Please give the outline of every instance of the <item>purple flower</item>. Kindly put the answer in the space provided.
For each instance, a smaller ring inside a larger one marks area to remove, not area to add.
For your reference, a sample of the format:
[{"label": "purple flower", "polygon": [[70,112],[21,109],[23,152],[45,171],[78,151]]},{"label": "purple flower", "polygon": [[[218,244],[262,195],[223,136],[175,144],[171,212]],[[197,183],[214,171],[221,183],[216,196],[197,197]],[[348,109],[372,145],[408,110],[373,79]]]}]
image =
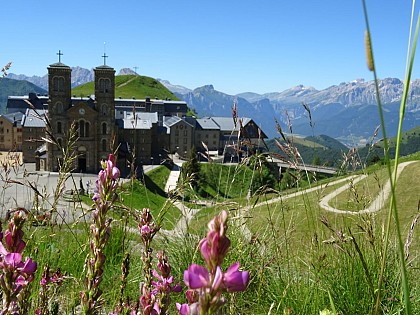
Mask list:
[{"label": "purple flower", "polygon": [[245,271],[239,271],[240,264],[241,263],[237,262],[236,263],[230,266],[223,276],[223,287],[229,292],[235,292],[244,291],[246,288],[248,284],[249,278],[249,272]]},{"label": "purple flower", "polygon": [[196,302],[197,303],[189,304],[191,305],[185,304],[176,303],[177,311],[178,309],[179,314],[184,315],[199,315],[200,313],[200,307],[198,303]]},{"label": "purple flower", "polygon": [[191,289],[210,288],[215,291],[219,288],[222,283],[223,278],[221,270],[219,266],[217,266],[215,274],[213,279],[211,279],[209,271],[205,267],[195,264],[189,266],[188,270],[184,272],[184,281],[187,286]]}]

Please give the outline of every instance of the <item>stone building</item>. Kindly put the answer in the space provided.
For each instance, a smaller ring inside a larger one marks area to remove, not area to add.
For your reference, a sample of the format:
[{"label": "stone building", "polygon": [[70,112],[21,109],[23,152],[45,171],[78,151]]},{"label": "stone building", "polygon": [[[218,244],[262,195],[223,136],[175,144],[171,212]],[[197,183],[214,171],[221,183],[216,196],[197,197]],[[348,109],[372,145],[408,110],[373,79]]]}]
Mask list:
[{"label": "stone building", "polygon": [[22,137],[24,140],[22,143],[23,163],[36,163],[36,155],[35,153],[38,148],[43,145],[44,141],[42,140],[46,135],[46,129],[45,118],[46,110],[36,110],[28,108],[23,116],[22,121]]},{"label": "stone building", "polygon": [[[15,149],[23,151],[23,162],[36,162],[38,169],[43,168],[50,171],[58,171],[63,158],[63,147],[65,147],[71,132],[77,139],[72,148],[76,156],[71,167],[77,172],[95,173],[99,171],[100,165],[99,161],[107,158],[108,154],[117,150],[118,164],[124,177],[132,172],[131,166],[138,167],[144,164],[157,164],[174,154],[182,158],[187,158],[192,147],[196,147],[198,151],[214,154],[225,152],[225,147],[236,143],[246,136],[254,144],[259,142],[265,135],[251,118],[242,118],[242,134],[239,133],[239,126],[235,126],[231,117],[207,117],[198,119],[186,116],[188,108],[185,102],[179,101],[152,99],[148,97],[144,99],[124,99],[115,97],[115,70],[105,64],[94,68],[94,95],[86,97],[76,97],[71,95],[71,68],[60,62],[48,66],[49,93],[48,97],[31,93],[27,96],[9,96],[7,106],[8,114],[0,118],[0,147],[3,134],[17,135],[7,148],[14,144]],[[57,144],[42,141],[46,136],[47,125]],[[28,110],[28,103],[32,105]]]},{"label": "stone building", "polygon": [[0,115],[0,151],[22,151],[22,129],[21,122],[23,115],[21,112],[15,112],[7,114],[3,115]]},{"label": "stone building", "polygon": [[94,69],[95,79],[95,99],[87,98],[73,102],[71,95],[71,68],[59,62],[48,66],[49,88],[48,117],[52,131],[58,145],[47,143],[47,170],[58,171],[59,163],[63,162],[63,153],[62,149],[72,132],[78,137],[74,146],[77,156],[73,166],[76,171],[83,172],[97,172],[99,168],[99,160],[106,159],[111,149],[111,141],[115,131],[115,70],[109,66],[103,65]]}]

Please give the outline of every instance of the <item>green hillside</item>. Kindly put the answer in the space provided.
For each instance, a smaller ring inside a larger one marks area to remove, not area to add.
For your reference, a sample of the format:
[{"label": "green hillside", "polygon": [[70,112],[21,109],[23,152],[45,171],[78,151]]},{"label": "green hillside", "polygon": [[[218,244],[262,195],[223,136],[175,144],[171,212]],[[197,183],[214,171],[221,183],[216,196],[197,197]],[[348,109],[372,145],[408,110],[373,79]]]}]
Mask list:
[{"label": "green hillside", "polygon": [[[348,148],[340,142],[326,135],[322,135],[318,136],[311,136],[303,138],[295,137],[291,137],[289,138],[291,145],[297,149],[305,163],[310,164],[317,164],[331,166],[338,166],[343,152],[347,152]],[[271,153],[272,152],[279,153],[284,156],[288,156],[276,143],[274,139],[271,140],[267,141],[267,145]],[[276,139],[281,145],[285,146],[285,142],[281,139]]]},{"label": "green hillside", "polygon": [[0,78],[0,114],[5,114],[8,96],[13,96],[28,95],[30,92],[42,94],[46,94],[47,91],[27,81],[21,80],[17,80],[5,78]]},{"label": "green hillside", "polygon": [[[404,156],[415,153],[420,151],[420,125],[407,131],[403,132],[401,141],[400,156]],[[380,160],[384,155],[384,146],[383,139],[379,139],[374,145],[369,145],[359,150],[359,154],[362,160],[367,162],[367,164]],[[389,150],[391,158],[394,158],[395,154],[396,146],[396,137],[394,137],[389,139]]]},{"label": "green hillside", "polygon": [[[115,76],[115,95],[117,99],[119,97],[124,98],[130,98],[143,99],[147,97],[162,99],[180,100],[177,97],[159,82],[152,78],[144,76],[128,75]],[[94,82],[90,82],[76,87],[72,89],[72,94],[78,96],[86,96],[94,94]]]}]

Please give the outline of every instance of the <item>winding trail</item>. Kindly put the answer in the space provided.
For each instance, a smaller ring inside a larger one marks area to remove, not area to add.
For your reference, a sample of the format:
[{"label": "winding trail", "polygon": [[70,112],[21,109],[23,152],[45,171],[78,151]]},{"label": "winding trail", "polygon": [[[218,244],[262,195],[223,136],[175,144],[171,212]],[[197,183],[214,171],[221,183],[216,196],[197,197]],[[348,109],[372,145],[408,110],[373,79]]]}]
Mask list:
[{"label": "winding trail", "polygon": [[[324,210],[329,211],[334,213],[358,215],[368,213],[373,213],[378,211],[382,209],[391,192],[391,184],[389,179],[386,184],[375,199],[368,207],[362,210],[358,211],[351,211],[338,209],[333,207],[329,205],[330,200],[334,198],[342,192],[350,188],[351,183],[350,182],[322,198],[319,202],[320,205]],[[410,162],[405,162],[398,165],[397,174],[397,180],[405,167],[415,162],[416,161],[408,161]],[[360,175],[353,181],[353,185],[367,176],[365,175]]]},{"label": "winding trail", "polygon": [[[344,191],[349,189],[352,181],[353,185],[367,177],[365,174],[355,175],[333,181],[327,184],[329,186],[339,184],[346,181],[347,183],[320,199],[319,204],[323,210],[335,213],[342,214],[358,215],[368,213],[373,213],[382,209],[391,192],[390,181],[387,182],[377,196],[366,209],[358,211],[351,211],[338,209],[329,205],[330,201]],[[326,185],[321,185],[316,187],[310,188],[300,191],[281,196],[252,205],[248,205],[243,207],[239,207],[239,216],[242,220],[239,225],[245,238],[250,239],[252,234],[245,223],[245,219],[248,211],[259,206],[272,204],[308,193],[325,189]],[[201,209],[195,209],[189,208],[179,201],[174,202],[174,204],[181,212],[182,216],[176,224],[173,230],[161,230],[165,236],[169,236],[182,237],[186,232],[189,224],[192,219]],[[407,166],[417,161],[412,161],[399,164],[397,171],[397,179],[406,166]],[[174,172],[178,171],[175,167]],[[171,183],[173,186],[173,181]]]}]

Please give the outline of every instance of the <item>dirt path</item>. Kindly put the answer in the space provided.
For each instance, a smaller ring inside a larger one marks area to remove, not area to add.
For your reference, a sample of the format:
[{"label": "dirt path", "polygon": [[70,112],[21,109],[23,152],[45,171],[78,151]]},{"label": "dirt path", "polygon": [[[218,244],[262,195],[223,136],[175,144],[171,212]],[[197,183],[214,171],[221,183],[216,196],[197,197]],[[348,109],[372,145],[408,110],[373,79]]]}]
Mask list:
[{"label": "dirt path", "polygon": [[[350,183],[343,186],[322,198],[319,202],[320,205],[324,210],[336,213],[345,214],[350,214],[354,215],[356,214],[373,213],[378,211],[382,209],[391,192],[391,186],[389,180],[383,188],[373,202],[366,208],[362,210],[358,211],[351,211],[338,209],[331,206],[329,204],[330,201],[337,196],[342,192],[350,188]],[[415,162],[414,160],[409,162],[405,162],[398,165],[397,174],[397,179],[405,167]],[[353,181],[353,185],[366,177],[366,175],[360,175],[355,179]]]},{"label": "dirt path", "polygon": [[[343,214],[355,214],[372,213],[380,210],[384,205],[390,194],[390,182],[388,181],[376,198],[367,208],[357,212],[353,211],[341,210],[330,206],[329,202],[338,195],[350,187],[350,180],[354,184],[366,178],[368,176],[364,174],[360,175],[354,175],[331,182],[326,185],[330,186],[345,182],[349,182],[319,200],[319,204],[321,208],[327,211]],[[165,235],[182,237],[186,233],[188,225],[196,213],[200,212],[200,209],[192,209],[187,207],[181,202],[178,201],[173,204],[181,211],[182,215],[173,230],[161,230]],[[259,206],[276,203],[285,200],[299,196],[303,194],[325,189],[325,185],[319,185],[321,186],[314,187],[261,202],[255,205],[250,205],[239,208],[240,213],[239,217],[243,218],[247,217],[247,212],[250,210]],[[244,222],[240,222],[240,226],[245,237],[250,239],[251,233]],[[398,166],[397,179],[405,167],[414,162],[415,161],[402,163]]]}]

